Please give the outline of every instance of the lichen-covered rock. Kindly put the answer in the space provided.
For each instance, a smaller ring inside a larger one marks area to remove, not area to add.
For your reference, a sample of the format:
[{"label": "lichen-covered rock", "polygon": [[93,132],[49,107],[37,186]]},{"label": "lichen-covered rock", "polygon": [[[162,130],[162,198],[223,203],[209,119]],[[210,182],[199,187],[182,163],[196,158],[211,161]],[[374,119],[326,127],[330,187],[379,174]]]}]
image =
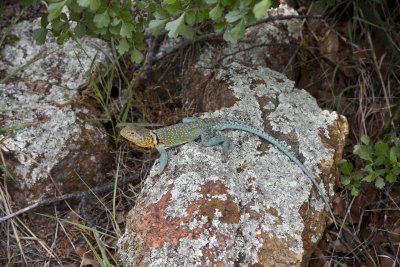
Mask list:
[{"label": "lichen-covered rock", "polygon": [[0,52],[0,69],[7,75],[14,73],[11,78],[0,84],[1,126],[4,130],[0,146],[5,156],[6,168],[12,177],[8,176],[7,180],[11,186],[17,189],[14,197],[15,201],[24,203],[54,195],[56,188],[63,193],[87,189],[87,184],[92,185],[104,181],[106,172],[110,170],[113,161],[110,153],[111,145],[105,131],[101,125],[95,122],[92,114],[80,101],[80,90],[88,83],[87,72],[95,68],[99,69],[101,63],[106,63],[111,53],[107,44],[103,41],[92,38],[85,38],[80,41],[80,45],[70,41],[61,46],[56,43],[54,37],[49,37],[43,46],[36,45],[32,35],[33,30],[39,27],[39,21],[31,22],[25,21],[16,25],[11,33],[18,37],[18,41],[3,48]]},{"label": "lichen-covered rock", "polygon": [[[130,213],[126,225],[126,233],[119,239],[120,251],[128,266],[306,266],[314,247],[321,238],[327,224],[327,213],[324,209],[324,203],[309,179],[300,169],[275,147],[256,136],[241,131],[229,130],[219,133],[232,138],[231,151],[225,163],[221,147],[203,147],[200,142],[193,142],[168,150],[170,159],[166,171],[159,176],[152,177],[158,169],[158,163],[154,166],[134,209]],[[258,57],[247,57],[245,65],[235,56],[230,57],[218,68],[212,68],[214,62],[221,56],[221,50],[213,49],[204,52],[195,68],[187,71],[186,97],[189,103],[196,103],[200,110],[207,108],[215,111],[202,116],[234,119],[251,124],[264,130],[287,146],[319,179],[320,185],[330,198],[334,195],[333,187],[338,177],[337,168],[348,129],[346,119],[336,113],[320,109],[315,100],[305,91],[294,88],[294,84],[283,75],[269,69],[264,60],[248,62]],[[203,84],[208,87],[205,91],[195,92]],[[222,51],[233,50],[230,46]],[[254,38],[253,47],[258,44]],[[235,47],[240,47],[240,41]]]},{"label": "lichen-covered rock", "polygon": [[[126,233],[120,240],[121,252],[126,258],[129,266],[232,266],[236,263],[246,267],[257,263],[261,266],[299,266],[311,253],[312,247],[321,237],[326,225],[324,204],[319,195],[314,192],[311,182],[295,164],[273,146],[250,134],[238,131],[224,131],[233,141],[227,163],[223,161],[221,147],[205,147],[193,142],[169,151],[170,160],[166,171],[160,176],[149,178],[136,207],[132,210],[128,219]],[[333,196],[333,186],[337,178],[335,170],[343,147],[347,126],[346,120],[334,112],[322,111],[315,100],[304,91],[293,88],[293,83],[280,74],[265,68],[251,68],[235,63],[216,71],[214,79],[225,82],[238,101],[232,106],[205,116],[240,120],[264,129],[289,147],[313,173],[324,179],[321,185],[329,196]],[[155,165],[152,174],[158,169]]]}]

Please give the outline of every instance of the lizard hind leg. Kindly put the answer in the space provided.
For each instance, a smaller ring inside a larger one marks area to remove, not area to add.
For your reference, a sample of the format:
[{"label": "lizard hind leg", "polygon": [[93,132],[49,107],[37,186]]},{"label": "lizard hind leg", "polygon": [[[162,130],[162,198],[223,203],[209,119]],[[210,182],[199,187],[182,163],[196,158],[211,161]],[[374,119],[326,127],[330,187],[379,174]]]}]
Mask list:
[{"label": "lizard hind leg", "polygon": [[223,153],[224,161],[226,161],[227,157],[228,153],[229,155],[229,150],[231,142],[231,141],[228,137],[224,136],[215,136],[215,133],[212,131],[206,131],[201,134],[201,141],[203,145],[207,147],[211,146],[215,146],[221,144],[222,144]]}]

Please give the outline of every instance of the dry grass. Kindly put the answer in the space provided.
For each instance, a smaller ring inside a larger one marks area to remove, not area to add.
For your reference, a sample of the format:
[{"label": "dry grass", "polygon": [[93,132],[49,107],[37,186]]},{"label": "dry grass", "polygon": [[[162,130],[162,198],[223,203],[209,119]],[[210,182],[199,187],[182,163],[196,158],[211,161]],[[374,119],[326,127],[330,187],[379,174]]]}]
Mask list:
[{"label": "dry grass", "polygon": [[[326,21],[308,23],[299,48],[294,68],[300,69],[301,75],[296,84],[312,93],[323,107],[333,109],[347,116],[351,131],[346,157],[352,159],[352,146],[357,143],[361,134],[368,134],[374,141],[393,131],[399,131],[400,89],[399,11],[388,14],[380,5],[375,9],[383,15],[377,27],[358,1],[336,1],[336,5],[331,8]],[[79,204],[55,205],[41,214],[29,213],[0,224],[0,266],[76,266],[80,265],[105,266],[121,266],[121,261],[116,250],[116,241],[124,231],[124,221],[127,213],[132,207],[143,185],[139,183],[122,188],[105,195],[82,199]],[[166,125],[176,123],[183,117],[193,114],[193,107],[183,104],[180,97],[183,75],[180,71],[190,66],[196,52],[192,48],[173,55],[158,64],[155,77],[141,77],[139,73],[131,73],[132,65],[123,58],[115,58],[104,75],[92,73],[89,86],[84,92],[84,100],[94,101],[99,119],[107,126],[111,138],[115,140],[115,149],[116,168],[112,177],[116,178],[138,169],[145,178],[156,154],[149,151],[138,149],[120,141],[116,125],[121,122],[144,121]],[[338,193],[335,202],[335,210],[342,222],[340,229],[329,229],[315,252],[310,266],[400,266],[400,196],[399,183],[395,184],[380,191],[368,185],[363,185],[361,196],[354,198],[344,190]],[[18,209],[13,202],[10,190],[4,180],[0,186],[0,214],[8,214]],[[6,180],[7,168],[3,159],[1,172]],[[377,37],[383,35],[384,43]],[[391,48],[385,50],[385,44]]]},{"label": "dry grass", "polygon": [[[303,75],[298,82],[299,86],[306,89],[316,96],[321,106],[336,110],[347,117],[351,130],[345,154],[346,158],[351,161],[359,168],[364,165],[353,156],[353,146],[359,142],[361,135],[368,134],[373,141],[399,134],[400,80],[400,49],[398,45],[400,24],[400,7],[398,2],[376,1],[336,1],[334,6],[330,8],[325,24],[321,23],[308,24],[300,51],[299,67],[306,66],[305,71],[318,75],[311,76]],[[338,192],[335,202],[335,211],[342,220],[340,229],[330,229],[314,255],[311,266],[400,266],[400,214],[399,181],[379,191],[370,184],[364,184],[358,197],[354,198],[345,190]],[[389,9],[386,4],[397,3],[397,8]],[[373,15],[368,10],[374,10]]]}]

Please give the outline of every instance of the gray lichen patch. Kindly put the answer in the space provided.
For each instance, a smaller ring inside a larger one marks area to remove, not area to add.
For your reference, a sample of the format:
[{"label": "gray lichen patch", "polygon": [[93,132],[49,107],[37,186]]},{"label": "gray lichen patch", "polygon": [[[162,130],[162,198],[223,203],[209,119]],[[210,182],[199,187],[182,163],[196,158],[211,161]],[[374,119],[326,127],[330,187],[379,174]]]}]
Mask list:
[{"label": "gray lichen patch", "polygon": [[20,68],[21,70],[4,84],[0,84],[1,127],[9,130],[0,139],[4,139],[0,146],[6,156],[7,167],[13,175],[13,179],[9,179],[10,183],[22,190],[19,199],[24,202],[38,199],[53,194],[55,185],[65,192],[82,187],[83,183],[78,179],[83,179],[90,184],[97,183],[105,178],[104,174],[111,165],[110,144],[107,136],[101,125],[93,123],[93,119],[88,109],[80,105],[76,99],[80,94],[80,89],[88,83],[88,72],[94,70],[100,70],[100,66],[107,63],[107,59],[111,54],[109,47],[104,41],[92,38],[80,39],[80,45],[70,41],[61,46],[55,43],[55,39],[51,35],[43,46],[38,46],[33,39],[32,34],[33,30],[39,27],[39,20],[32,23],[27,21],[17,24],[11,32],[20,39],[11,45],[6,45],[0,52],[0,68],[9,74]]},{"label": "gray lichen patch", "polygon": [[26,67],[16,73],[16,77],[28,77],[30,81],[42,81],[64,87],[65,90],[75,92],[87,83],[88,81],[86,72],[90,71],[92,66],[99,66],[100,61],[105,63],[111,55],[111,51],[109,47],[104,41],[94,38],[86,38],[79,39],[80,45],[75,42],[70,40],[61,46],[57,44],[55,38],[50,35],[44,45],[37,45],[33,37],[33,30],[40,28],[40,20],[38,19],[32,22],[24,21],[16,24],[10,34],[14,35],[20,40],[10,45],[5,45],[1,52],[0,70],[4,70],[9,73],[25,65]]}]

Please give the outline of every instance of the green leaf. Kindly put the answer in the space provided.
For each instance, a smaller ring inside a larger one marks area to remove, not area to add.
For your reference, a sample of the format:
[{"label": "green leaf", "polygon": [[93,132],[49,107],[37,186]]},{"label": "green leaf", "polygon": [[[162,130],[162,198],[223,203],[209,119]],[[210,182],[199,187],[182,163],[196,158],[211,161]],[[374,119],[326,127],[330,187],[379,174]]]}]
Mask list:
[{"label": "green leaf", "polygon": [[351,190],[351,195],[354,196],[358,196],[360,192],[359,188],[355,187],[354,186]]},{"label": "green leaf", "polygon": [[237,21],[243,17],[243,14],[238,10],[235,10],[231,11],[225,15],[225,18],[228,23],[231,23]]},{"label": "green leaf", "polygon": [[112,26],[108,28],[109,32],[113,35],[119,35],[120,29],[120,27],[116,26]]},{"label": "green leaf", "polygon": [[400,149],[399,149],[396,147],[391,147],[389,153],[389,158],[392,163],[398,162],[397,161],[398,157],[400,156],[399,153]]},{"label": "green leaf", "polygon": [[388,170],[386,169],[377,169],[379,170],[375,170],[374,172],[376,176],[382,176],[386,174],[387,172],[388,174]]},{"label": "green leaf", "polygon": [[56,33],[57,34],[63,31],[68,25],[68,24],[58,19],[56,19],[52,21],[51,26],[53,30],[53,34],[55,30]]},{"label": "green leaf", "polygon": [[372,150],[371,146],[367,145],[356,145],[355,144],[353,153],[357,155],[362,159],[372,162]]},{"label": "green leaf", "polygon": [[117,11],[113,8],[112,7],[109,11],[109,13],[110,17],[114,18],[118,16],[118,15]]},{"label": "green leaf", "polygon": [[77,2],[80,6],[85,7],[89,7],[91,0],[77,0]]},{"label": "green leaf", "polygon": [[228,10],[239,9],[240,6],[245,6],[243,5],[242,4],[242,0],[238,1],[226,0],[221,0],[218,2],[222,4],[221,5],[226,7],[230,9]]},{"label": "green leaf", "polygon": [[185,13],[185,22],[190,25],[193,25],[196,21],[196,12],[194,10],[190,10]]},{"label": "green leaf", "polygon": [[50,3],[48,9],[48,21],[50,21],[54,20],[54,19],[59,17],[61,13],[63,8],[65,5],[67,1],[68,0],[62,0],[64,1]]},{"label": "green leaf", "polygon": [[375,164],[371,163],[366,165],[365,165],[363,169],[369,172],[370,173],[374,172],[374,167],[373,169],[374,165]]},{"label": "green leaf", "polygon": [[145,49],[146,47],[144,40],[144,34],[140,32],[136,32],[132,38],[131,40],[133,41],[134,45],[135,48],[141,51]]},{"label": "green leaf", "polygon": [[351,178],[348,176],[341,176],[341,183],[345,186],[349,185],[351,181]]},{"label": "green leaf", "polygon": [[99,9],[101,5],[101,0],[90,0],[90,4],[89,7],[91,11],[95,11]]},{"label": "green leaf", "polygon": [[76,16],[75,15],[81,14],[81,13],[84,9],[85,8],[80,5],[75,1],[71,1],[68,3],[68,7],[71,12],[70,11],[70,15]]},{"label": "green leaf", "polygon": [[380,155],[375,158],[373,163],[377,166],[384,166],[389,163],[389,161],[387,157],[383,155]]},{"label": "green leaf", "polygon": [[60,32],[62,33],[58,36],[56,42],[57,40],[57,44],[61,45],[64,44],[67,39],[69,39],[70,35],[70,33],[67,29],[67,31]]},{"label": "green leaf", "polygon": [[379,177],[375,180],[375,185],[378,189],[382,189],[385,185],[385,182],[383,178]]},{"label": "green leaf", "polygon": [[158,9],[154,12],[154,17],[157,19],[165,19],[169,18],[169,14],[168,13],[165,9],[160,8],[156,8]]},{"label": "green leaf", "polygon": [[362,180],[364,176],[362,172],[357,170],[357,171],[354,172],[352,178],[353,180],[358,182]]},{"label": "green leaf", "polygon": [[381,140],[379,140],[375,145],[375,151],[376,155],[381,156],[385,156],[385,157],[389,155],[389,145]]},{"label": "green leaf", "polygon": [[214,31],[218,33],[218,32],[222,32],[225,28],[225,23],[221,23],[223,22],[219,23],[215,23],[214,26]]},{"label": "green leaf", "polygon": [[110,22],[110,17],[108,13],[108,10],[105,10],[105,12],[97,14],[94,16],[93,21],[99,29],[100,28],[105,28],[109,26]]},{"label": "green leaf", "polygon": [[166,21],[168,20],[164,19],[160,20],[158,19],[154,19],[156,20],[151,20],[148,26],[148,29],[150,33],[155,34],[159,33],[162,29],[164,29]]},{"label": "green leaf", "polygon": [[219,0],[205,0],[205,2],[209,5],[211,5],[219,2]]},{"label": "green leaf", "polygon": [[114,18],[111,23],[112,26],[116,26],[121,23],[121,20],[118,18]]},{"label": "green leaf", "polygon": [[368,135],[363,135],[361,138],[361,142],[366,145],[368,145],[370,143],[370,139]]},{"label": "green leaf", "polygon": [[184,31],[182,35],[184,38],[189,39],[193,39],[195,35],[195,30],[190,26],[186,26]]},{"label": "green leaf", "polygon": [[134,29],[134,27],[132,23],[127,23],[129,22],[122,21],[121,30],[120,28],[120,33],[121,37],[131,38],[132,36],[132,32]]},{"label": "green leaf", "polygon": [[185,29],[184,19],[185,15],[185,13],[183,13],[179,18],[166,24],[165,29],[170,32],[168,32],[168,36],[171,38],[175,38],[179,35],[182,35]]},{"label": "green leaf", "polygon": [[[61,20],[66,23],[70,22],[69,21],[69,19],[66,13],[62,12],[59,17],[60,19]],[[67,4],[68,6],[68,3]]]},{"label": "green leaf", "polygon": [[388,173],[386,176],[386,181],[388,181],[390,183],[394,183],[396,181],[397,177],[394,173],[390,172],[392,173]]},{"label": "green leaf", "polygon": [[42,28],[46,28],[47,27],[49,23],[48,19],[46,15],[42,15],[41,18],[41,26]]},{"label": "green leaf", "polygon": [[242,19],[232,28],[228,28],[225,32],[223,36],[224,40],[234,43],[238,41],[237,40],[244,36],[245,32],[245,24],[243,19]]},{"label": "green leaf", "polygon": [[373,172],[369,174],[362,179],[364,181],[369,182],[373,182],[377,176],[374,172]]},{"label": "green leaf", "polygon": [[209,8],[204,8],[200,10],[196,13],[196,19],[195,23],[202,23],[204,21],[209,20]]},{"label": "green leaf", "polygon": [[125,38],[124,38],[120,40],[119,43],[116,48],[117,48],[119,54],[122,55],[127,52],[129,51],[130,47],[130,46],[128,42]]},{"label": "green leaf", "polygon": [[352,173],[353,169],[353,165],[346,160],[344,159],[340,161],[339,165],[340,169],[343,174],[350,175]]},{"label": "green leaf", "polygon": [[400,175],[400,166],[393,166],[391,172],[395,175],[397,176]]},{"label": "green leaf", "polygon": [[38,28],[40,29],[35,29],[33,32],[33,38],[35,39],[36,43],[40,45],[44,44],[46,39],[47,33],[47,29],[45,28]]},{"label": "green leaf", "polygon": [[82,38],[86,33],[86,26],[80,23],[79,22],[75,28],[74,27],[74,31],[75,35],[79,38]]},{"label": "green leaf", "polygon": [[221,6],[219,4],[217,5],[213,8],[213,9],[209,11],[209,16],[212,20],[216,21],[220,19],[222,15],[223,10]]},{"label": "green leaf", "polygon": [[[392,140],[395,145],[395,146],[400,147],[400,136],[399,136],[397,137],[396,137]],[[400,113],[400,107],[398,104],[398,109],[397,109]]]},{"label": "green leaf", "polygon": [[185,8],[183,7],[181,2],[176,2],[170,5],[164,5],[163,8],[167,11],[169,15],[168,17],[175,17],[184,12],[185,10]]},{"label": "green leaf", "polygon": [[253,10],[254,16],[257,18],[255,19],[259,19],[265,15],[266,11],[266,10],[270,8],[272,4],[271,0],[263,0],[254,5]]},{"label": "green leaf", "polygon": [[136,48],[132,50],[130,54],[131,58],[132,61],[138,64],[142,62],[144,57],[142,53],[138,50]]}]

